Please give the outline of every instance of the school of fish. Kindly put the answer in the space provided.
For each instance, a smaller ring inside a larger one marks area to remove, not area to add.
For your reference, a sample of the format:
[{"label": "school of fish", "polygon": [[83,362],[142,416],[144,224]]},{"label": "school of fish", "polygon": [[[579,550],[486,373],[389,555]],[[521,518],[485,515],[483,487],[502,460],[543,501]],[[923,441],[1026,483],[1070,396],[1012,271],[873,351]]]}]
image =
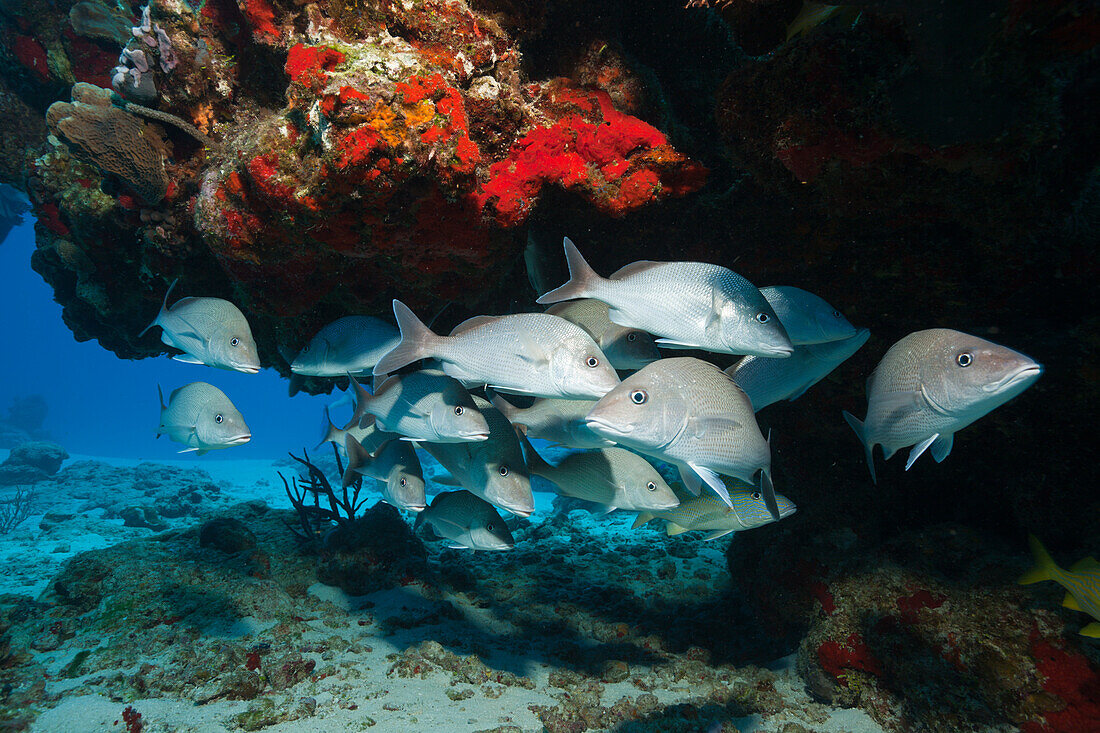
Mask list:
[{"label": "school of fish", "polygon": [[[705,530],[705,540],[765,525],[795,513],[795,503],[774,489],[770,435],[762,433],[755,414],[778,401],[797,399],[860,349],[871,337],[820,296],[789,285],[759,288],[729,268],[707,263],[637,261],[604,278],[592,269],[568,237],[563,243],[570,279],[536,299],[547,311],[470,318],[445,334],[435,332],[398,299],[393,301],[395,324],[369,316],[346,316],[322,328],[291,362],[295,375],[346,379],[355,414],[343,428],[333,424],[326,407],[322,439],[337,444],[348,455],[343,486],[366,479],[380,482],[382,499],[400,510],[417,513],[415,529],[458,548],[507,551],[515,542],[500,510],[525,518],[535,511],[530,477],[545,478],[560,495],[587,502],[603,511],[636,511],[636,527],[658,518],[670,534]],[[935,328],[911,333],[889,348],[868,380],[866,418],[843,414],[864,448],[872,479],[877,481],[873,447],[882,446],[885,459],[910,446],[906,470],[927,450],[938,463],[951,452],[954,434],[1021,393],[1042,374],[1042,366],[1019,352],[959,331]],[[180,361],[251,373],[261,368],[256,345],[244,314],[229,301],[188,296],[169,306],[170,288],[154,324]],[[157,431],[199,453],[247,443],[252,433],[228,397],[213,385],[195,381],[171,392]],[[1067,586],[1080,607],[1096,617],[1093,565],[1075,576],[1057,568],[1043,552],[1041,566],[1022,583],[1051,578]],[[432,480],[457,487],[429,498],[418,449],[430,454],[448,473]],[[741,355],[726,371],[696,356],[662,356],[660,348]],[[564,459],[551,463],[529,442],[536,437],[572,450]],[[670,484],[658,468],[662,462],[677,471],[683,485]]]}]

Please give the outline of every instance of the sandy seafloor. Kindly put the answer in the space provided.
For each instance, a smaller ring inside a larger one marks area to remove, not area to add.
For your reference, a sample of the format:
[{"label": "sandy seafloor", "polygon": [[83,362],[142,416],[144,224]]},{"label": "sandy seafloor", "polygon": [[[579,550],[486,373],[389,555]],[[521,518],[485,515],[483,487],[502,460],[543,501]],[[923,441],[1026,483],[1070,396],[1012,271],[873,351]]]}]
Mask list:
[{"label": "sandy seafloor", "polygon": [[[149,620],[104,622],[109,590],[95,608],[75,620],[62,643],[35,643],[29,651],[43,672],[45,687],[30,731],[126,731],[123,710],[140,711],[143,731],[534,731],[549,730],[848,731],[858,733],[882,729],[861,710],[831,708],[811,700],[794,668],[794,654],[770,660],[712,660],[714,648],[728,649],[749,619],[734,613],[722,618],[729,581],[724,554],[730,538],[704,543],[699,532],[669,539],[657,522],[632,530],[633,514],[619,511],[606,517],[575,509],[551,522],[553,494],[536,478],[536,514],[516,532],[517,548],[510,553],[470,553],[426,542],[432,572],[461,572],[462,582],[412,582],[358,596],[315,580],[284,605],[212,619],[200,611],[151,626]],[[139,460],[72,456],[58,475],[66,479],[40,485],[33,515],[0,540],[0,593],[47,599],[47,586],[69,560],[84,553],[159,537],[153,529],[125,526],[118,509],[164,489],[132,478],[148,473],[177,483],[187,475],[203,496],[197,513],[166,520],[168,537],[184,538],[209,517],[237,515],[244,501],[286,511],[290,506],[276,471],[289,471],[285,461],[185,459],[146,464]],[[223,573],[208,581],[245,587],[256,579]],[[271,660],[292,660],[290,677],[268,676]],[[262,651],[259,670],[226,670],[226,666],[253,667],[249,649]],[[441,469],[422,453],[428,479]],[[260,541],[276,571],[278,551]],[[114,479],[111,467],[131,470],[127,480]],[[223,555],[212,549],[203,555],[216,564]],[[722,631],[722,644],[709,644],[716,628]],[[280,547],[295,547],[286,528]],[[87,649],[86,661],[73,667],[76,655]],[[556,460],[555,450],[541,446],[548,459]],[[314,558],[299,559],[307,574]],[[429,483],[429,495],[443,487]]]}]

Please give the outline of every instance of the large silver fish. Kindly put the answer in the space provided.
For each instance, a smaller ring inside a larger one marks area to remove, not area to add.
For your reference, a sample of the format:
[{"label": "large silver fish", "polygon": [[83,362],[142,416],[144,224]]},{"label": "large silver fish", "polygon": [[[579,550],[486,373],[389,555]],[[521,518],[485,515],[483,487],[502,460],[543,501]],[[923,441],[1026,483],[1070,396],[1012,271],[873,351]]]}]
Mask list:
[{"label": "large silver fish", "polygon": [[771,477],[770,447],[759,428],[749,399],[727,374],[712,364],[695,358],[682,357],[659,360],[635,373],[597,403],[587,417],[587,424],[595,433],[626,447],[677,465],[684,483],[696,495],[702,480],[729,504],[730,498],[719,473],[755,484],[758,474],[762,495],[774,518],[780,518]]},{"label": "large silver fish", "polygon": [[541,296],[536,302],[545,304],[580,298],[594,298],[609,304],[609,318],[614,323],[653,334],[657,345],[669,348],[697,348],[715,352],[780,357],[790,356],[792,345],[775,311],[756,287],[743,277],[725,267],[703,263],[638,261],[624,267],[605,280],[594,272],[572,242],[566,237],[564,245],[571,278],[564,285]]},{"label": "large silver fish", "polygon": [[343,317],[323,327],[299,353],[290,366],[293,373],[310,376],[335,377],[370,374],[378,360],[399,342],[399,333],[394,325],[373,317],[356,315]]},{"label": "large silver fish", "polygon": [[[711,493],[698,496],[682,497],[679,505],[670,509],[640,512],[632,527],[637,528],[654,519],[660,519],[666,521],[666,533],[671,536],[694,530],[708,531],[703,540],[713,540],[731,533],[755,528],[775,521],[759,492],[744,482],[727,482],[731,500],[730,506]],[[780,518],[784,518],[796,512],[796,506],[785,496],[777,493],[776,497]]]},{"label": "large silver fish", "polygon": [[579,399],[600,397],[619,383],[618,376],[599,347],[582,328],[560,317],[541,313],[525,313],[503,316],[479,316],[461,323],[447,336],[438,336],[422,323],[408,307],[394,299],[394,311],[402,337],[400,344],[382,358],[375,368],[375,373],[390,373],[418,359],[433,358],[440,360],[444,372],[469,386],[484,385],[502,392],[548,397],[559,397]]},{"label": "large silver fish", "polygon": [[424,443],[420,445],[446,469],[457,484],[486,500],[519,516],[529,516],[534,510],[534,499],[530,485],[530,479],[519,441],[514,429],[503,414],[482,398],[474,396],[474,401],[489,426],[489,439],[481,442],[455,443]]},{"label": "large silver fish", "polygon": [[679,501],[658,471],[642,457],[625,449],[614,447],[569,454],[555,466],[544,460],[525,437],[521,437],[529,472],[551,481],[562,495],[580,499],[602,505],[608,512],[618,509],[636,511],[669,509],[678,505]]},{"label": "large silver fish", "polygon": [[608,447],[614,443],[593,433],[585,422],[588,413],[597,401],[593,400],[574,400],[543,398],[537,399],[527,408],[519,408],[506,401],[503,397],[489,390],[490,401],[509,421],[523,430],[526,435],[577,449]]},{"label": "large silver fish", "polygon": [[871,477],[875,480],[873,447],[882,444],[886,460],[903,447],[912,446],[905,468],[909,469],[918,457],[929,449],[936,462],[942,462],[950,453],[955,433],[1021,393],[1041,375],[1043,367],[1032,359],[1011,349],[959,331],[938,328],[914,332],[894,344],[886,353],[867,382],[868,410],[864,422],[847,412],[842,413],[865,447]]},{"label": "large silver fish", "polygon": [[468,391],[456,380],[436,370],[423,370],[406,374],[392,375],[381,381],[373,395],[353,379],[353,386],[356,392],[356,409],[354,418],[360,418],[360,428],[374,422],[380,430],[401,435],[409,440],[443,442],[485,441],[489,436],[489,428]]},{"label": "large silver fish", "polygon": [[580,326],[595,340],[616,370],[637,370],[661,357],[650,334],[637,329],[624,327],[611,322],[609,318],[609,306],[604,302],[593,299],[584,299],[551,305],[545,312],[566,319]]},{"label": "large silver fish", "polygon": [[514,541],[507,525],[492,505],[468,491],[443,492],[434,497],[429,507],[418,514],[414,527],[414,532],[427,525],[437,536],[452,541],[451,549],[506,550],[514,548]]},{"label": "large silver fish", "polygon": [[787,359],[775,359],[747,356],[726,370],[736,384],[744,390],[756,411],[781,400],[795,400],[851,356],[868,340],[869,333],[868,329],[861,329],[855,336],[846,339],[810,345],[795,345],[793,354]]},{"label": "large silver fish", "polygon": [[218,388],[204,382],[193,382],[175,390],[169,395],[168,405],[164,404],[163,395],[158,384],[158,394],[160,398],[160,422],[156,435],[168,435],[171,440],[189,446],[179,452],[197,451],[200,456],[211,450],[222,449],[246,443],[251,439],[251,433],[241,414],[226,395]]},{"label": "large silver fish", "polygon": [[382,499],[396,508],[417,512],[422,511],[426,507],[425,484],[421,465],[410,442],[398,440],[389,440],[373,455],[362,445],[348,434],[345,439],[348,462],[342,481],[344,488],[350,485],[360,476],[367,476],[383,482]]},{"label": "large silver fish", "polygon": [[177,281],[173,282],[166,293],[162,307],[154,321],[139,334],[139,338],[153,326],[162,327],[162,342],[185,353],[172,357],[178,361],[249,373],[258,373],[260,365],[256,344],[246,318],[233,303],[219,298],[205,297],[184,297],[168,308],[168,298]]},{"label": "large silver fish", "polygon": [[788,286],[768,286],[760,289],[761,293],[773,308],[784,327],[791,341],[795,346],[821,343],[850,338],[856,335],[856,329],[843,314],[817,295],[796,287]]}]

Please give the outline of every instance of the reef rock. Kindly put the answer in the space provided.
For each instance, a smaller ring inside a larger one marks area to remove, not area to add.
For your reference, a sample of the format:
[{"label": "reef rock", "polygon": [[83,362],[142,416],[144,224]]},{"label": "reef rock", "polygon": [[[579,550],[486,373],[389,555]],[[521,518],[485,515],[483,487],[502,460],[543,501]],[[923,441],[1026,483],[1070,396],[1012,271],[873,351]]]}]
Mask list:
[{"label": "reef rock", "polygon": [[[504,307],[513,294],[508,284],[524,240],[513,231],[527,220],[548,189],[560,191],[606,216],[619,217],[703,186],[707,170],[675,149],[663,131],[628,113],[643,95],[620,56],[616,74],[599,76],[595,62],[577,68],[576,79],[528,74],[515,38],[492,18],[463,3],[376,3],[369,13],[285,2],[211,0],[204,4],[156,4],[133,20],[94,2],[79,2],[55,28],[48,18],[23,25],[11,78],[37,90],[36,105],[77,80],[71,99],[49,107],[50,146],[33,164],[28,178],[40,237],[33,264],[53,286],[77,339],[95,338],[124,358],[161,353],[154,333],[137,340],[171,281],[180,275],[186,294],[222,295],[236,301],[249,317],[265,363],[288,369],[282,354],[295,352],[324,321],[352,312],[384,314],[397,295],[418,310],[436,309],[441,298],[472,308]],[[119,62],[102,73],[73,74],[79,59],[114,47]],[[125,23],[132,23],[124,49],[118,47]],[[11,11],[31,13],[26,2]]]}]

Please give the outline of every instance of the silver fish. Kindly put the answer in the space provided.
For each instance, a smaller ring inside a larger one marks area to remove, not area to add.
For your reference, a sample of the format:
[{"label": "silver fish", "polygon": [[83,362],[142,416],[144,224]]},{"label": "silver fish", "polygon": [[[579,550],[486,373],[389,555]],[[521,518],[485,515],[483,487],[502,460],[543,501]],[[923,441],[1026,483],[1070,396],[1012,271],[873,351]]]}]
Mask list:
[{"label": "silver fish", "polygon": [[414,532],[427,525],[438,536],[453,542],[451,549],[506,550],[514,548],[514,541],[507,525],[492,505],[468,491],[443,492],[434,497],[429,507],[418,514],[414,527]]},{"label": "silver fish", "polygon": [[611,322],[609,318],[609,306],[604,302],[593,299],[584,299],[551,305],[545,312],[566,319],[580,326],[595,340],[616,370],[637,370],[661,357],[651,335],[637,329],[624,327]]},{"label": "silver fish", "polygon": [[565,284],[537,299],[541,305],[579,298],[594,298],[609,304],[609,318],[614,323],[653,334],[657,345],[669,348],[697,348],[715,352],[780,357],[790,356],[792,345],[776,313],[757,288],[740,275],[724,267],[703,263],[638,261],[623,267],[606,280],[594,272],[572,242],[567,237],[563,242],[571,277]]},{"label": "silver fish", "polygon": [[436,459],[450,474],[454,482],[484,499],[519,516],[529,516],[534,510],[534,501],[528,472],[519,441],[514,429],[503,414],[482,398],[474,396],[474,401],[489,426],[489,437],[487,441],[462,443],[423,443],[419,445]]},{"label": "silver fish", "polygon": [[760,289],[761,293],[773,308],[784,327],[791,341],[794,346],[822,343],[850,338],[856,335],[856,329],[843,314],[817,295],[796,287],[788,286],[768,286]]},{"label": "silver fish", "polygon": [[371,316],[345,316],[323,327],[300,352],[291,364],[292,372],[308,376],[335,377],[370,374],[378,360],[399,342],[399,334],[397,328],[391,324]]},{"label": "silver fish", "polygon": [[168,435],[171,440],[189,446],[179,452],[197,451],[200,456],[211,450],[226,448],[247,443],[251,437],[250,431],[241,414],[226,395],[218,388],[204,382],[193,382],[174,390],[169,397],[168,404],[164,405],[163,394],[158,384],[158,394],[160,398],[160,422],[156,435]]},{"label": "silver fish", "polygon": [[483,441],[489,438],[489,428],[467,390],[456,380],[436,370],[422,370],[406,374],[389,376],[378,385],[373,395],[352,378],[353,386],[356,392],[356,407],[355,418],[360,418],[360,428],[368,425],[373,421],[380,430],[398,434],[409,440],[422,440],[436,442],[454,442]]},{"label": "silver fish", "polygon": [[479,316],[461,323],[447,336],[438,336],[422,323],[407,306],[395,299],[394,310],[403,340],[376,365],[375,373],[392,372],[418,359],[433,358],[441,360],[444,372],[470,386],[485,385],[502,392],[548,397],[560,397],[577,399],[598,398],[618,384],[618,376],[599,347],[582,328],[562,318],[548,314],[524,313],[505,316]]},{"label": "silver fish", "polygon": [[774,518],[780,518],[771,477],[770,447],[759,429],[749,399],[730,377],[714,365],[698,359],[682,357],[658,360],[629,377],[597,403],[587,417],[587,425],[597,434],[647,455],[676,464],[687,488],[697,495],[702,480],[729,504],[729,495],[719,473],[752,483],[759,473],[762,494]]},{"label": "silver fish", "polygon": [[608,512],[618,509],[637,511],[669,509],[678,505],[679,501],[658,471],[642,457],[625,449],[614,447],[569,454],[555,466],[544,460],[525,437],[521,437],[529,472],[551,481],[562,495],[577,498],[604,506]]},{"label": "silver fish", "polygon": [[572,400],[545,398],[536,399],[529,408],[519,408],[509,403],[500,395],[488,390],[491,403],[511,422],[532,437],[578,449],[606,447],[613,446],[613,442],[598,436],[589,429],[585,421],[587,415],[597,400]]},{"label": "silver fish", "polygon": [[344,489],[361,476],[367,476],[383,482],[383,500],[397,508],[417,512],[422,511],[426,505],[425,484],[421,465],[410,442],[398,440],[388,440],[373,455],[349,434],[345,439],[348,462],[342,480]]},{"label": "silver fish", "polygon": [[867,341],[870,332],[866,329],[862,329],[854,336],[847,339],[809,345],[796,345],[792,356],[783,360],[747,356],[726,370],[736,384],[744,390],[756,411],[781,400],[795,400],[851,356]]},{"label": "silver fish", "polygon": [[905,469],[909,469],[918,457],[928,448],[937,463],[942,461],[950,454],[955,433],[1024,391],[1042,374],[1043,366],[1021,353],[978,337],[948,329],[928,329],[910,334],[893,345],[886,353],[867,382],[868,410],[865,420],[860,421],[848,412],[842,413],[865,447],[872,480],[876,480],[873,457],[873,446],[882,444],[886,460],[901,448],[912,445]]},{"label": "silver fish", "polygon": [[203,297],[184,297],[168,308],[168,298],[177,281],[173,282],[166,293],[162,307],[154,321],[139,334],[139,338],[155,325],[162,328],[161,342],[186,353],[172,357],[178,361],[249,373],[257,373],[261,366],[253,336],[246,318],[233,303],[219,298]]},{"label": "silver fish", "polygon": [[[729,481],[727,485],[731,500],[730,506],[711,493],[698,496],[682,497],[679,506],[669,509],[640,512],[632,527],[637,528],[654,519],[660,519],[666,521],[666,533],[671,536],[694,530],[708,531],[704,541],[713,540],[733,532],[748,530],[776,521],[772,516],[759,492],[743,482]],[[780,518],[784,518],[796,512],[796,506],[785,496],[777,493],[776,497]]]}]

